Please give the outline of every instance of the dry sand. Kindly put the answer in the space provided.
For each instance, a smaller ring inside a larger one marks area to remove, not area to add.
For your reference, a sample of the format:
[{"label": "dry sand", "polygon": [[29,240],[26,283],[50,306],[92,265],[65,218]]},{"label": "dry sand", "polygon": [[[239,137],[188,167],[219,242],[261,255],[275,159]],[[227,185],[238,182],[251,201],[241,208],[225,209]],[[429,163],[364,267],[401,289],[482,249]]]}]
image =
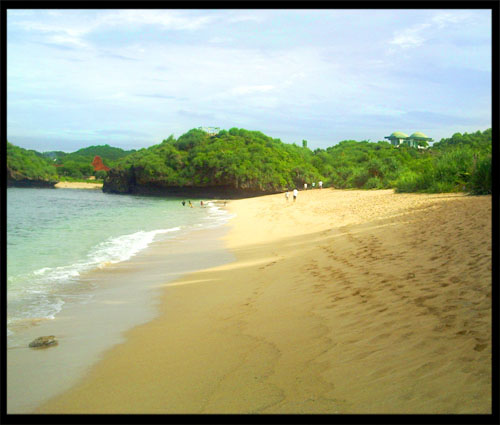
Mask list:
[{"label": "dry sand", "polygon": [[104,185],[101,183],[79,182],[69,182],[63,181],[55,184],[56,189],[57,188],[61,188],[82,189],[101,189]]},{"label": "dry sand", "polygon": [[127,332],[127,342],[113,347],[77,386],[43,405],[37,412],[48,413],[491,413],[491,196],[469,197],[459,194],[395,194],[391,191],[342,191],[325,189],[299,192],[297,203],[286,201],[283,194],[230,202],[229,209],[236,214],[225,242],[238,261],[191,274],[165,286],[160,316]]}]

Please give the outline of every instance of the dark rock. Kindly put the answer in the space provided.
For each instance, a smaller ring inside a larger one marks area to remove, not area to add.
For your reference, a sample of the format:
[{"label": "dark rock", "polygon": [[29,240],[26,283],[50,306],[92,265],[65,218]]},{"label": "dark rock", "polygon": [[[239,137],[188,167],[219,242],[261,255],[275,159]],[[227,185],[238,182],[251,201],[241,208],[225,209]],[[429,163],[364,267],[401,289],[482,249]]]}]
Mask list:
[{"label": "dark rock", "polygon": [[134,173],[132,168],[125,170],[117,169],[113,169],[109,170],[107,175],[104,179],[103,186],[103,192],[110,193],[130,193],[131,189],[131,185],[135,184],[135,178]]},{"label": "dark rock", "polygon": [[29,347],[34,348],[46,348],[52,346],[58,345],[58,341],[54,338],[56,337],[52,335],[50,336],[45,336],[39,337],[32,341],[29,345]]},{"label": "dark rock", "polygon": [[57,182],[56,180],[31,179],[16,171],[9,168],[7,168],[7,187],[26,187],[49,188],[53,188]]},{"label": "dark rock", "polygon": [[190,185],[180,186],[171,185],[157,181],[150,181],[144,182],[135,177],[141,171],[131,167],[125,170],[112,168],[105,177],[102,190],[107,193],[128,194],[159,196],[187,197],[198,198],[229,199],[237,199],[260,196],[267,194],[277,193],[277,190],[262,190],[255,188],[236,188],[231,185],[217,185],[195,186]]}]

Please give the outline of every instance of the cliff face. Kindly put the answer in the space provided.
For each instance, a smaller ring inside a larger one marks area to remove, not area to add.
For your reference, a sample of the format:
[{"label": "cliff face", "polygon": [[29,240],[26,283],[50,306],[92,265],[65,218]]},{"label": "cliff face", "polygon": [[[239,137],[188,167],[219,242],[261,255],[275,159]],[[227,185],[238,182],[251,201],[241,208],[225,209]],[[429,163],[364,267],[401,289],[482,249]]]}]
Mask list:
[{"label": "cliff face", "polygon": [[103,192],[114,193],[120,193],[124,194],[128,193],[132,193],[132,187],[135,183],[135,177],[132,168],[126,170],[112,169],[109,170],[107,175],[104,179],[103,184]]},{"label": "cliff face", "polygon": [[200,198],[229,199],[237,199],[258,196],[277,192],[273,191],[263,191],[258,189],[248,188],[243,189],[228,185],[185,186],[168,185],[153,181],[142,181],[138,183],[136,178],[134,166],[126,170],[111,169],[108,173],[104,180],[103,187],[103,192],[122,194],[135,194],[165,196],[172,196]]},{"label": "cliff face", "polygon": [[53,188],[57,182],[57,180],[35,179],[31,179],[20,173],[7,167],[7,187],[28,187],[49,188]]}]

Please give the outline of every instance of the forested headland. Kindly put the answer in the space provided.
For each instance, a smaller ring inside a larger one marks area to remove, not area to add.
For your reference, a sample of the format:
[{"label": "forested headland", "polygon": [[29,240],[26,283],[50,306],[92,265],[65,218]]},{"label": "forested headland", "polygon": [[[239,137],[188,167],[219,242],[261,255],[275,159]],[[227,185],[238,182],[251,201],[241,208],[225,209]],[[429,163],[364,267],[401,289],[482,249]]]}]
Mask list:
[{"label": "forested headland", "polygon": [[[108,146],[92,146],[72,153],[28,151],[8,143],[8,176],[24,176],[28,179],[50,181],[72,178],[104,178],[103,191],[116,193],[199,194],[205,196],[239,197],[278,192],[322,180],[324,187],[367,189],[394,188],[396,192],[424,192],[431,193],[464,191],[476,195],[491,193],[492,129],[472,133],[457,133],[434,144],[426,149],[418,149],[408,146],[394,146],[385,141],[377,142],[346,140],[325,149],[309,150],[306,140],[300,144],[288,144],[257,131],[233,128],[211,135],[200,129],[193,129],[175,139],[173,135],[156,145],[135,151],[126,151]],[[110,171],[96,171],[91,164],[97,154]]]},{"label": "forested headland", "polygon": [[135,151],[133,150],[128,151],[107,145],[95,146],[80,149],[75,152],[70,153],[59,151],[40,152],[19,147],[7,142],[7,182],[9,186],[30,186],[51,187],[60,181],[80,181],[93,178],[99,181],[106,177],[106,172],[98,169],[91,164],[98,156],[104,165],[110,168],[116,165],[118,160]]}]

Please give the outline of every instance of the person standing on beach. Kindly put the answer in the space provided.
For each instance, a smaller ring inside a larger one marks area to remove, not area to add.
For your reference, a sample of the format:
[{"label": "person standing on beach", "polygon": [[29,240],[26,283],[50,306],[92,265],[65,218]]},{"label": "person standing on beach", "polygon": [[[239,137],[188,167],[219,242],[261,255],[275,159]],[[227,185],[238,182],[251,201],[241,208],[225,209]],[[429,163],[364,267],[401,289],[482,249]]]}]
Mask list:
[{"label": "person standing on beach", "polygon": [[293,199],[295,203],[297,196],[298,192],[296,188],[293,190]]},{"label": "person standing on beach", "polygon": [[289,192],[288,189],[285,193],[285,196],[287,203],[289,199]]},{"label": "person standing on beach", "polygon": [[184,205],[185,207],[185,203],[186,203],[184,199],[182,202],[183,207]]},{"label": "person standing on beach", "polygon": [[189,203],[189,207],[193,208],[193,206],[191,202],[192,201],[188,201]]},{"label": "person standing on beach", "polygon": [[200,202],[201,207],[204,207],[204,204],[202,199]]},{"label": "person standing on beach", "polygon": [[319,189],[322,189],[322,186],[323,182],[321,181],[319,181],[318,186],[319,184]]},{"label": "person standing on beach", "polygon": [[315,186],[315,182],[312,182],[312,187],[314,190]]},{"label": "person standing on beach", "polygon": [[304,190],[307,190],[307,183],[304,183]]}]

